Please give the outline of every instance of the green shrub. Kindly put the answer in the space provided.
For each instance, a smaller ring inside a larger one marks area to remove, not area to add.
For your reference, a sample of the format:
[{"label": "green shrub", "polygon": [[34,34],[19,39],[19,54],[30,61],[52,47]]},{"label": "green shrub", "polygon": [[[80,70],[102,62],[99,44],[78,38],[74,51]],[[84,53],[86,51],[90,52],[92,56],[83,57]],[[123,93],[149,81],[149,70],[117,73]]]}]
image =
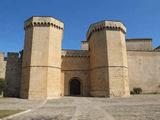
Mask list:
[{"label": "green shrub", "polygon": [[130,91],[130,94],[136,94],[132,91]]},{"label": "green shrub", "polygon": [[133,88],[133,93],[136,94],[141,94],[142,93],[142,89],[140,88]]}]

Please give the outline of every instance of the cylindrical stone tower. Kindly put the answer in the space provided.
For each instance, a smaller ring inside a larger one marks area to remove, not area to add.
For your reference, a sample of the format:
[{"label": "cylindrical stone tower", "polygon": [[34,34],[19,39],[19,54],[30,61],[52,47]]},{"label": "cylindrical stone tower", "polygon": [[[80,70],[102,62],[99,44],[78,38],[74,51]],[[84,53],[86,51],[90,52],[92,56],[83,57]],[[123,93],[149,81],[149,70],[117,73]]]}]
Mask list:
[{"label": "cylindrical stone tower", "polygon": [[90,92],[91,96],[109,96],[107,97],[116,96],[128,96],[129,94],[128,73],[127,56],[125,38],[126,29],[124,25],[121,22],[117,21],[102,21],[91,25],[88,31],[87,36],[87,41],[89,42],[90,60]]},{"label": "cylindrical stone tower", "polygon": [[23,57],[22,68],[22,73],[21,88],[20,95],[22,98],[33,99],[47,99],[57,97],[61,95],[60,85],[61,75],[61,43],[63,35],[64,26],[63,22],[62,22],[51,17],[32,17],[26,21],[24,26],[25,32],[25,40]]}]

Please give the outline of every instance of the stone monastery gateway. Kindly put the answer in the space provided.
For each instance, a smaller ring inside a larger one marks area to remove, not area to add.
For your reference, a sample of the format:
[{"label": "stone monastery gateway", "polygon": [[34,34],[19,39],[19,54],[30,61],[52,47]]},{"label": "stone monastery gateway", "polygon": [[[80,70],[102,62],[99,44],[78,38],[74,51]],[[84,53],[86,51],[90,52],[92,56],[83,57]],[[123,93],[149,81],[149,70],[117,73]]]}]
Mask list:
[{"label": "stone monastery gateway", "polygon": [[6,58],[1,52],[0,57],[0,78],[4,78],[6,81],[6,88],[3,96],[18,97],[29,99],[51,99],[56,97],[73,95],[84,96],[110,97],[119,96],[117,97],[129,96],[133,88],[141,88],[144,93],[160,93],[160,47],[154,48],[152,46],[152,39],[125,39],[126,27],[119,21],[103,21],[92,24],[90,26],[87,33],[86,40],[82,42],[82,50],[63,50],[61,47],[64,29],[64,23],[52,17],[35,17],[30,18],[26,21],[24,26],[25,32],[25,37],[24,48],[22,52],[18,53],[9,52]]}]

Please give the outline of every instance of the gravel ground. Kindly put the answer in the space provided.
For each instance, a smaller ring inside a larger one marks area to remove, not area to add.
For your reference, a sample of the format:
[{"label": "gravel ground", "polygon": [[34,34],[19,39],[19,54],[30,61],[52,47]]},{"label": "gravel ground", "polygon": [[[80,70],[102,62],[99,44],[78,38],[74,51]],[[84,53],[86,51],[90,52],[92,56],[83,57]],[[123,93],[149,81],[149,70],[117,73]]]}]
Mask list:
[{"label": "gravel ground", "polygon": [[12,110],[23,110],[32,109],[39,105],[40,104],[44,102],[42,101],[36,101],[23,99],[13,98],[6,98],[0,97],[0,110],[5,110],[3,109]]},{"label": "gravel ground", "polygon": [[135,95],[137,96],[133,96],[126,98],[105,98],[83,97],[63,97],[58,99],[50,100],[48,100],[44,105],[44,101],[32,101],[20,99],[12,98],[0,98],[0,109],[19,109],[23,110],[32,109],[30,112],[14,117],[7,120],[160,120],[160,95]]}]

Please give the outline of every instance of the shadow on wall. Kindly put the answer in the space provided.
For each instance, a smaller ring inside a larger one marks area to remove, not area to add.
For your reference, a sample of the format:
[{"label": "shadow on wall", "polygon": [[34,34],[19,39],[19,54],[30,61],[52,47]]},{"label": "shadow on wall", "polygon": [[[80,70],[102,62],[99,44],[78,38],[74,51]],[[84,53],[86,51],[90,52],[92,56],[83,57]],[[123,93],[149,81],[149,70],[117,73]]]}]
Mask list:
[{"label": "shadow on wall", "polygon": [[6,60],[7,61],[6,68],[5,81],[6,79],[6,85],[4,93],[4,97],[19,97],[20,86],[21,78],[21,69],[22,61],[21,57],[22,58],[19,53],[10,53],[12,52],[8,53]]},{"label": "shadow on wall", "polygon": [[0,96],[3,96],[3,93],[5,85],[5,80],[2,78],[0,78]]}]

